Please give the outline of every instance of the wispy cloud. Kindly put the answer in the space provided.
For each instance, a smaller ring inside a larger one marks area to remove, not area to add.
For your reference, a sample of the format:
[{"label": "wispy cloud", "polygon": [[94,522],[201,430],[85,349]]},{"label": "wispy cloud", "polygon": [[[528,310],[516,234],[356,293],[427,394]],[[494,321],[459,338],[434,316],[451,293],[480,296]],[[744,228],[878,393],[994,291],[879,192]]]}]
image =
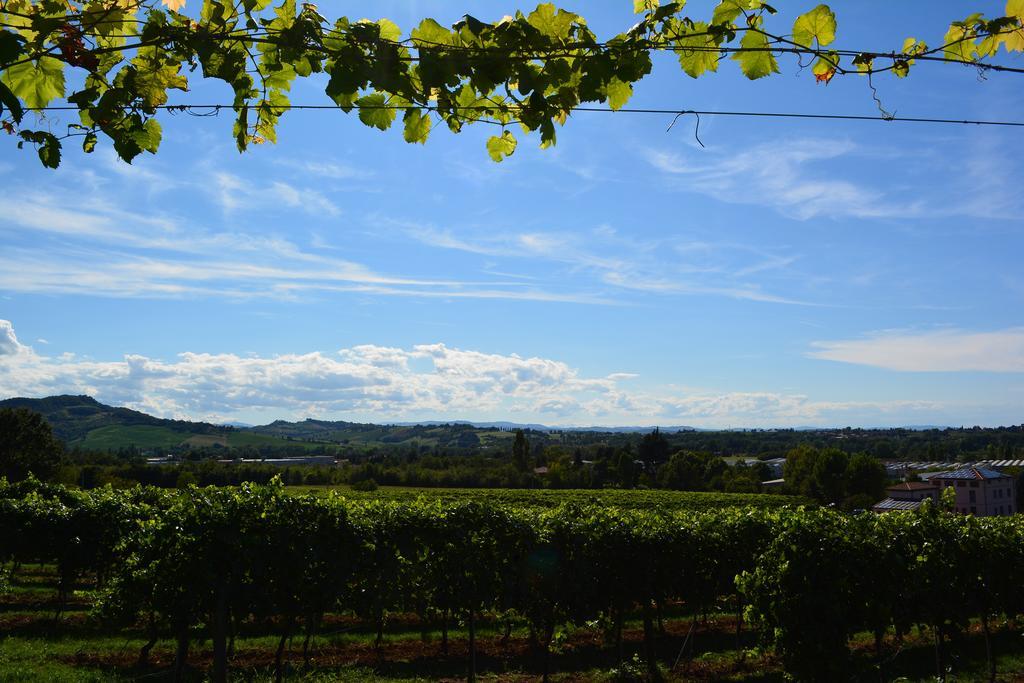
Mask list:
[{"label": "wispy cloud", "polygon": [[307,187],[299,188],[287,182],[276,180],[266,184],[257,184],[232,174],[221,171],[214,175],[216,197],[222,209],[229,213],[245,210],[256,211],[268,208],[287,207],[315,215],[324,214],[334,216],[340,214],[340,209],[319,191]]},{"label": "wispy cloud", "polygon": [[[129,180],[108,189],[102,178],[88,199],[77,205],[66,203],[59,182],[46,194],[15,186],[0,194],[5,213],[0,217],[0,237],[5,241],[0,255],[0,290],[12,292],[63,293],[122,298],[219,296],[233,299],[263,297],[293,299],[312,292],[349,292],[375,296],[500,299],[589,304],[611,304],[610,298],[589,292],[568,291],[564,286],[545,287],[506,278],[457,279],[446,273],[441,277],[412,277],[382,271],[345,257],[346,249],[325,248],[321,237],[309,246],[271,234],[224,229],[210,230],[171,213],[143,212],[123,208],[120,198],[133,193],[118,190],[151,180]],[[329,215],[331,207],[301,194],[285,183],[274,181],[263,188],[286,204]],[[221,176],[231,200],[252,192],[240,179],[225,174]]]},{"label": "wispy cloud", "polygon": [[1024,327],[1015,327],[997,331],[975,332],[955,329],[921,332],[895,331],[880,332],[861,339],[813,342],[814,350],[807,354],[814,358],[908,372],[946,372],[969,371],[996,372],[1024,372]]},{"label": "wispy cloud", "polygon": [[608,225],[587,232],[539,231],[477,234],[469,229],[460,233],[453,229],[393,220],[388,222],[413,239],[431,247],[493,257],[534,262],[538,259],[567,268],[571,273],[588,272],[601,284],[618,290],[666,295],[705,295],[778,304],[815,305],[770,291],[753,277],[775,271],[785,271],[799,259],[796,255],[774,253],[745,245],[688,241],[669,236],[646,240],[621,235]]},{"label": "wispy cloud", "polygon": [[855,154],[857,147],[852,142],[832,139],[790,139],[761,144],[736,152],[724,152],[713,150],[689,150],[684,154],[656,149],[647,149],[642,153],[649,164],[675,180],[672,185],[682,191],[699,192],[724,202],[769,206],[788,216],[803,220],[819,217],[905,217],[922,215],[924,203],[893,201],[883,191],[823,170],[822,163]]}]

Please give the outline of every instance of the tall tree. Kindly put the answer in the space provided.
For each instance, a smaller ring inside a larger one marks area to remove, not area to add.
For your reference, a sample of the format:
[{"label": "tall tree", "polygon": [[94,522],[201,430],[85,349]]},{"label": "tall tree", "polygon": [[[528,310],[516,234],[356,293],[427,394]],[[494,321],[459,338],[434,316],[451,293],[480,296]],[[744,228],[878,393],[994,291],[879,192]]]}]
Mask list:
[{"label": "tall tree", "polygon": [[638,448],[638,458],[643,461],[646,465],[661,464],[669,459],[670,446],[664,435],[661,434],[659,429],[655,428],[652,432],[643,436],[640,441]]},{"label": "tall tree", "polygon": [[50,424],[38,413],[22,408],[0,408],[0,476],[6,477],[11,481],[18,481],[27,477],[30,473],[41,479],[46,479],[53,475],[63,458],[63,445],[53,436]]},{"label": "tall tree", "polygon": [[529,466],[530,444],[523,431],[524,430],[518,429],[515,434],[512,449],[512,461],[514,466],[519,472],[526,472]]}]

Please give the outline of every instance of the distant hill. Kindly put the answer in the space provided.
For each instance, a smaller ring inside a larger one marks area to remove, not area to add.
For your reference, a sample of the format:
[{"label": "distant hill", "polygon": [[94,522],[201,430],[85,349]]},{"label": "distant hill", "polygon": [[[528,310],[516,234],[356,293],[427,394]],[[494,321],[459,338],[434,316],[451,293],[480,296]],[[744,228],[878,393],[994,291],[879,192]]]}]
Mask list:
[{"label": "distant hill", "polygon": [[[88,396],[55,396],[38,399],[17,398],[0,401],[0,407],[24,407],[41,413],[52,425],[55,435],[72,448],[114,452],[133,447],[143,451],[164,450],[177,453],[192,449],[256,449],[265,457],[305,454],[310,451],[337,453],[347,457],[418,453],[473,454],[509,454],[515,430],[524,429],[533,448],[557,446],[569,452],[588,447],[635,447],[642,434],[653,430],[648,426],[598,427],[553,427],[535,423],[442,421],[378,424],[310,419],[295,421],[278,420],[266,425],[250,427],[163,419],[127,408],[107,406]],[[672,450],[705,451],[719,455],[781,456],[796,445],[835,446],[849,452],[865,451],[882,458],[899,459],[1024,458],[1024,425],[1019,427],[981,428],[936,428],[921,426],[892,429],[811,428],[703,430],[680,426],[660,427]]]},{"label": "distant hill", "polygon": [[246,434],[234,428],[206,423],[164,419],[126,408],[105,405],[88,396],[61,395],[38,399],[14,398],[0,401],[0,408],[26,408],[42,414],[50,424],[55,435],[69,447],[79,447],[89,450],[112,451],[132,447],[147,449],[218,445],[226,448],[247,445],[287,445],[286,441],[256,434]]},{"label": "distant hill", "polygon": [[217,432],[219,428],[212,424],[161,419],[144,413],[126,408],[105,405],[88,396],[59,395],[40,399],[14,398],[0,401],[0,407],[26,408],[42,414],[50,423],[56,436],[69,444],[80,441],[94,430],[112,426],[129,427],[158,427],[187,434],[205,434]]}]

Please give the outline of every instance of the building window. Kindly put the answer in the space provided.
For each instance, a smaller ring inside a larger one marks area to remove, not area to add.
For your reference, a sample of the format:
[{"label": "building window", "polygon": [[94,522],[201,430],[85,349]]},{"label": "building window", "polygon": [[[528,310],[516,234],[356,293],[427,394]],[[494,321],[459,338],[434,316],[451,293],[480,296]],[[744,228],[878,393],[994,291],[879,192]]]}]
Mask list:
[{"label": "building window", "polygon": [[976,513],[976,507],[971,505],[970,510],[972,514]]},{"label": "building window", "polygon": [[972,504],[976,502],[976,495],[977,491],[972,490],[970,491],[969,492],[969,500]]},{"label": "building window", "polygon": [[979,487],[978,486],[978,482],[976,481],[971,481],[970,483],[970,487],[975,488]]},{"label": "building window", "polygon": [[957,482],[957,484],[958,487],[964,487],[966,486],[966,482],[962,481]]}]

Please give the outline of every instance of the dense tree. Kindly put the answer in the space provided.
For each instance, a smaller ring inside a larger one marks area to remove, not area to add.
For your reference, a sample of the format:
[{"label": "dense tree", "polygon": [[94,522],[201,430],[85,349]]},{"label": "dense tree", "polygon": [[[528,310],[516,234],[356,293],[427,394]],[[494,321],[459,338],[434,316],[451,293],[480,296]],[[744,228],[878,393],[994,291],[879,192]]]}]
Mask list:
[{"label": "dense tree", "polygon": [[651,432],[644,435],[639,442],[637,454],[639,459],[643,461],[647,466],[661,464],[669,459],[670,449],[670,444],[657,427]]},{"label": "dense tree", "polygon": [[861,453],[850,455],[834,447],[820,449],[805,445],[789,451],[784,468],[784,475],[787,486],[792,492],[832,504],[842,504],[849,509],[856,508],[867,508],[883,496],[887,478],[884,465],[874,457]]},{"label": "dense tree", "polygon": [[882,498],[888,481],[885,467],[878,459],[863,453],[858,453],[850,456],[845,473],[845,494],[847,498],[846,507],[856,507],[867,508]]},{"label": "dense tree", "polygon": [[31,473],[42,479],[47,479],[53,475],[61,461],[63,452],[63,445],[54,438],[50,426],[40,414],[23,408],[2,408],[0,412],[0,476],[4,476],[13,481],[20,481]]}]

